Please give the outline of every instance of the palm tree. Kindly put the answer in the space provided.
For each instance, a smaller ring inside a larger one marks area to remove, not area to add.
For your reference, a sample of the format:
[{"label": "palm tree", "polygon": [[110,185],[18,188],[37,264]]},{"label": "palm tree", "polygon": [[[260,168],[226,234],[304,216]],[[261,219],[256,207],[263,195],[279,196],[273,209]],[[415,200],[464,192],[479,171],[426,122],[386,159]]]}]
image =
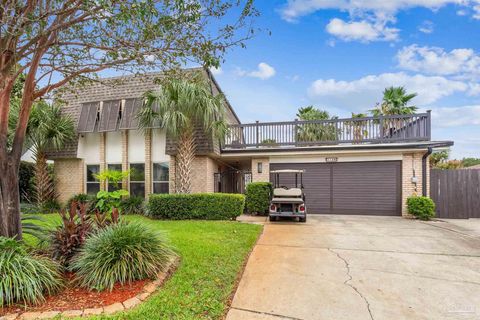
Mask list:
[{"label": "palm tree", "polygon": [[418,108],[415,106],[410,106],[408,105],[413,98],[417,96],[417,93],[413,93],[407,94],[407,93],[404,87],[392,87],[386,88],[383,92],[383,96],[382,103],[377,105],[374,109],[370,110],[374,116],[387,115],[400,115],[411,114],[415,113]]},{"label": "palm tree", "polygon": [[[67,142],[72,140],[75,136],[74,123],[70,117],[62,114],[59,106],[50,105],[43,101],[40,101],[33,105],[29,120],[27,125],[26,138],[26,148],[32,149],[35,162],[35,198],[37,203],[41,205],[46,203],[47,201],[55,199],[54,183],[48,169],[47,158],[47,151],[61,149]],[[14,124],[18,115],[18,111],[15,107],[14,113],[13,111],[11,120]]]},{"label": "palm tree", "polygon": [[[358,143],[362,141],[364,138],[368,136],[368,131],[366,128],[368,125],[368,120],[353,120],[346,122],[346,123],[353,134],[353,139],[354,143]],[[361,113],[356,113],[352,112],[351,114],[351,118],[353,119],[358,118],[356,119],[364,118],[368,117],[367,114]]]},{"label": "palm tree", "polygon": [[220,95],[213,95],[207,83],[199,79],[190,80],[186,79],[175,79],[164,83],[158,91],[149,91],[145,93],[146,104],[139,113],[140,127],[147,130],[156,124],[166,130],[168,136],[176,140],[177,144],[176,165],[176,193],[191,193],[191,168],[196,154],[196,141],[195,134],[198,130],[212,137],[223,138],[228,128],[225,115],[224,97]]},{"label": "palm tree", "polygon": [[[412,99],[417,96],[417,93],[413,93],[407,94],[407,93],[404,87],[392,87],[386,88],[383,92],[383,96],[382,103],[377,105],[374,109],[370,110],[373,116],[381,116],[404,115],[414,114],[418,108],[415,106],[409,104]],[[382,136],[390,135],[398,129],[404,126],[402,119],[398,119],[386,119],[383,121],[382,132]]]},{"label": "palm tree", "polygon": [[[333,122],[327,122],[325,123],[309,123],[303,124],[298,126],[297,131],[297,141],[301,142],[332,141],[337,139],[337,130]],[[318,109],[313,106],[309,106],[307,107],[303,107],[298,109],[297,115],[298,119],[306,121],[311,120],[333,120],[337,118],[336,116],[331,116],[327,111]]]}]

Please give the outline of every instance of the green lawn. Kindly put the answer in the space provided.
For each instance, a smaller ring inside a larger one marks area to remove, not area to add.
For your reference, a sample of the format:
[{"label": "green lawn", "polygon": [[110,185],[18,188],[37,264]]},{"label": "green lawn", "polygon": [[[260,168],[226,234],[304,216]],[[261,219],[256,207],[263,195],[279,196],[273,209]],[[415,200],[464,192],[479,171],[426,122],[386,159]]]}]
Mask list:
[{"label": "green lawn", "polygon": [[[126,216],[127,219],[141,221],[155,229],[165,231],[176,251],[181,257],[181,262],[178,269],[159,291],[138,307],[130,311],[109,317],[105,316],[90,319],[104,319],[108,318],[123,319],[220,319],[227,310],[227,304],[232,293],[238,275],[261,230],[261,226],[234,222],[186,221],[158,221],[139,216]],[[57,215],[44,215],[52,224],[59,220]]]}]

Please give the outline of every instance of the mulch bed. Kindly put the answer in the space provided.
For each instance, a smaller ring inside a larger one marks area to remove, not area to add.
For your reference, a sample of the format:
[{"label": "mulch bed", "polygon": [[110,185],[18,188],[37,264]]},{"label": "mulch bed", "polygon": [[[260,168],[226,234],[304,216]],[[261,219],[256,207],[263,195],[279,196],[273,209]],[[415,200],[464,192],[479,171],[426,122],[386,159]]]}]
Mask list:
[{"label": "mulch bed", "polygon": [[101,292],[93,291],[76,286],[72,281],[74,277],[72,274],[66,274],[65,279],[66,287],[56,295],[46,297],[46,301],[36,306],[14,305],[7,308],[0,308],[0,316],[11,313],[31,311],[35,312],[42,311],[50,311],[54,310],[59,311],[77,309],[96,308],[110,305],[116,302],[122,302],[141,293],[144,287],[150,280],[143,280],[135,281],[129,284],[122,285],[116,284],[111,292],[107,290]]}]

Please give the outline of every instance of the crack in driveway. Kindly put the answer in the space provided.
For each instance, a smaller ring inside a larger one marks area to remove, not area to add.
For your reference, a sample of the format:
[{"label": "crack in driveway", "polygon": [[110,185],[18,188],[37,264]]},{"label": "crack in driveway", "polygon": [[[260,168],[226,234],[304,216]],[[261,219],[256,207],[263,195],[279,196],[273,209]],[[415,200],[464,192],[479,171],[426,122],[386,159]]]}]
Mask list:
[{"label": "crack in driveway", "polygon": [[363,294],[353,285],[349,282],[353,279],[351,274],[350,273],[350,266],[347,260],[343,257],[337,252],[330,248],[328,248],[329,251],[335,254],[338,258],[344,262],[346,270],[347,270],[347,277],[349,278],[344,281],[344,284],[350,287],[364,300],[371,319],[374,320],[370,307],[370,303],[369,302]]}]

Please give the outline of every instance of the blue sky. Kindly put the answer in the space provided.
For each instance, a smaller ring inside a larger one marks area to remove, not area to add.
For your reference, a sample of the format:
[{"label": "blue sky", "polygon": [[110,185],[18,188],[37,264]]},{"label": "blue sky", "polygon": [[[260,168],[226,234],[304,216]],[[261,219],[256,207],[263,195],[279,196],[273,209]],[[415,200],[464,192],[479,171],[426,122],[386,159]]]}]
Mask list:
[{"label": "blue sky", "polygon": [[403,85],[409,91],[419,93],[413,102],[423,111],[431,108],[433,115],[433,140],[454,140],[451,158],[480,157],[480,44],[478,36],[480,29],[480,0],[393,0],[385,1],[363,0],[266,0],[257,2],[262,15],[257,21],[258,26],[271,32],[262,32],[249,42],[246,49],[237,48],[228,53],[225,62],[219,70],[214,70],[217,80],[243,122],[285,120],[294,119],[297,108],[312,104],[335,115],[346,117],[353,112],[365,112],[381,100],[383,87]]}]

